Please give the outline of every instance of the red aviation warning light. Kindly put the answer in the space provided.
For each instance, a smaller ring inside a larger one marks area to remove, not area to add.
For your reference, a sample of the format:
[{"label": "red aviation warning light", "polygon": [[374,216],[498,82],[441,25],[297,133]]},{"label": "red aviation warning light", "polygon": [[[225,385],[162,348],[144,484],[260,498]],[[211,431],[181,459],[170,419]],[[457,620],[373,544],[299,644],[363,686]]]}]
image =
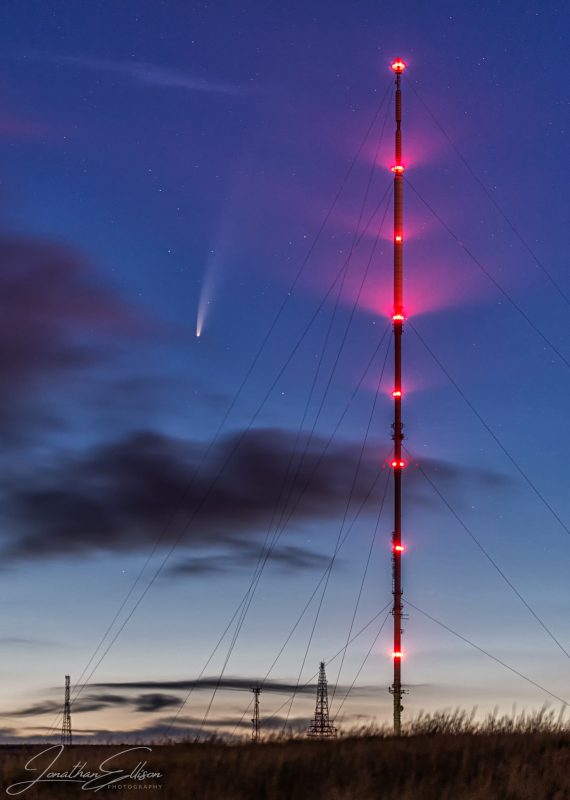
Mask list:
[{"label": "red aviation warning light", "polygon": [[398,235],[400,234],[396,235],[395,236],[395,241],[397,244],[401,244],[403,240],[403,239],[402,235]]},{"label": "red aviation warning light", "polygon": [[397,469],[402,469],[406,467],[406,463],[405,461],[400,459],[401,460],[393,460],[391,463],[392,468]]},{"label": "red aviation warning light", "polygon": [[405,551],[405,547],[402,545],[394,545],[393,550],[395,552],[401,553]]},{"label": "red aviation warning light", "polygon": [[392,393],[392,397],[396,399],[402,397],[402,391],[400,390],[394,390]]},{"label": "red aviation warning light", "polygon": [[397,164],[391,167],[391,171],[397,175],[401,175],[403,174],[405,170],[405,166],[401,164]]},{"label": "red aviation warning light", "polygon": [[392,654],[392,658],[395,659],[401,659],[402,657],[402,652],[398,651],[394,651]]},{"label": "red aviation warning light", "polygon": [[401,74],[404,70],[406,68],[406,64],[400,59],[396,59],[391,65],[392,70],[396,73],[397,73]]},{"label": "red aviation warning light", "polygon": [[398,323],[399,323],[403,322],[405,318],[403,314],[401,313],[394,313],[392,317],[393,322]]}]

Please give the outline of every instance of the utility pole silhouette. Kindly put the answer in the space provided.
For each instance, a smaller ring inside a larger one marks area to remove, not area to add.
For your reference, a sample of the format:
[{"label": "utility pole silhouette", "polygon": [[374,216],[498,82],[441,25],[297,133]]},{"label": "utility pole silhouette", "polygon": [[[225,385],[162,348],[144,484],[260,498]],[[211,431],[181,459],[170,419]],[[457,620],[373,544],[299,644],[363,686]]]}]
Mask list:
[{"label": "utility pole silhouette", "polygon": [[71,713],[70,702],[70,675],[65,675],[65,689],[64,704],[62,728],[61,739],[61,743],[64,745],[72,745]]},{"label": "utility pole silhouette", "polygon": [[320,662],[317,690],[317,696],[315,714],[309,727],[307,734],[308,738],[321,739],[336,738],[336,729],[330,722],[329,713],[328,688],[324,662]]},{"label": "utility pole silhouette", "polygon": [[252,720],[252,742],[257,743],[259,742],[260,734],[260,704],[259,697],[262,690],[260,686],[257,686],[251,689],[251,690],[254,695],[254,708]]},{"label": "utility pole silhouette", "polygon": [[403,615],[402,590],[402,570],[401,561],[404,548],[402,541],[402,474],[406,464],[402,456],[403,425],[402,418],[402,337],[405,318],[403,300],[403,176],[405,168],[402,159],[402,133],[401,129],[402,111],[401,77],[406,65],[401,59],[396,59],[391,66],[395,74],[395,119],[396,123],[395,140],[395,162],[391,169],[394,174],[394,231],[393,320],[394,344],[394,385],[392,394],[394,401],[394,421],[392,425],[392,436],[394,443],[392,466],[394,478],[394,527],[392,537],[393,647],[392,655],[393,665],[393,682],[389,690],[393,696],[393,725],[395,734],[400,736],[401,730],[402,695],[406,692],[402,687],[401,676],[402,654],[402,621]]}]

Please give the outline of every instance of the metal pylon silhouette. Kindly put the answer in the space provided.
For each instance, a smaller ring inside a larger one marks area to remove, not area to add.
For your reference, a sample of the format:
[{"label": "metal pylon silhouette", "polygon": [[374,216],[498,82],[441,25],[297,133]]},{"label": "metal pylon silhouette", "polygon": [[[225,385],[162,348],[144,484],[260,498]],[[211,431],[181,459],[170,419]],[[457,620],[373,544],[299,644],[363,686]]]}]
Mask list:
[{"label": "metal pylon silhouette", "polygon": [[70,675],[65,675],[65,689],[64,706],[62,727],[61,742],[64,745],[72,745],[71,715],[70,702]]},{"label": "metal pylon silhouette", "polygon": [[320,662],[318,683],[317,688],[317,696],[315,713],[306,735],[311,738],[320,739],[336,738],[336,728],[330,723],[329,714],[328,688],[324,662]]},{"label": "metal pylon silhouette", "polygon": [[251,689],[251,690],[254,695],[254,710],[252,720],[252,740],[254,743],[258,743],[260,738],[260,704],[259,697],[262,690],[260,686],[257,686]]}]

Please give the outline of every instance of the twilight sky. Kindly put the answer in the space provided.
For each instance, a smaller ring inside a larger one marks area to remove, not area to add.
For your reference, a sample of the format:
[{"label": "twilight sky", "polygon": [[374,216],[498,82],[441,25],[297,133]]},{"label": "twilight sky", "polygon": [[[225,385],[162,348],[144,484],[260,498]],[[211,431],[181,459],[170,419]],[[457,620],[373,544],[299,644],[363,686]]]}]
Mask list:
[{"label": "twilight sky", "polygon": [[[368,553],[372,552],[352,632],[363,628],[390,601],[390,492],[372,545],[390,457],[390,195],[393,131],[391,59],[401,55],[408,62],[404,92],[406,310],[415,329],[463,392],[462,398],[410,326],[405,333],[405,434],[411,461],[405,475],[405,596],[418,607],[561,698],[570,699],[567,657],[484,556],[454,511],[561,644],[570,648],[568,446],[570,373],[569,182],[570,79],[566,36],[570,13],[561,3],[493,2],[379,2],[215,3],[99,0],[89,3],[5,0],[0,31],[0,353],[2,462],[0,727],[3,739],[45,735],[57,721],[65,672],[77,681],[113,620],[109,635],[86,671],[98,667],[74,704],[74,729],[80,733],[198,731],[230,646],[235,622],[205,671],[206,661],[249,586],[265,538],[279,531],[203,729],[233,731],[250,699],[248,688],[268,674],[261,714],[281,726],[305,656],[323,584],[274,666],[274,661],[342,539],[300,677],[301,686],[346,643]],[[405,631],[406,715],[444,707],[529,708],[556,701],[409,607]],[[390,718],[389,619],[338,716],[346,725]],[[354,679],[385,617],[382,613],[347,650],[332,711]],[[303,725],[313,707],[312,687],[294,701],[289,722]],[[465,165],[476,174],[528,246],[517,236]],[[485,428],[485,422],[525,474],[533,489]],[[329,682],[338,681],[339,657],[329,667]],[[170,727],[189,689],[193,695]],[[462,163],[431,114],[466,161]]]}]

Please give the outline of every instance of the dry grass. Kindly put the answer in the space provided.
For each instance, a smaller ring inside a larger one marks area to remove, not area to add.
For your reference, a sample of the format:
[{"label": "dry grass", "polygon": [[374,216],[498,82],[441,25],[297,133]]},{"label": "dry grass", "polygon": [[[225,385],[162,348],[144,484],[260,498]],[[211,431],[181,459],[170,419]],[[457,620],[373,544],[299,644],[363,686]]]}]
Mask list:
[{"label": "dry grass", "polygon": [[[260,745],[234,744],[212,741],[204,743],[153,744],[148,767],[162,771],[161,789],[136,790],[138,797],[189,800],[376,800],[570,800],[570,731],[567,724],[545,711],[535,715],[512,718],[492,716],[478,725],[466,713],[422,715],[410,726],[402,738],[396,739],[381,730],[354,731],[333,742],[316,742],[303,739],[269,740]],[[44,748],[37,747],[6,747],[0,750],[0,765],[4,786],[24,778],[23,765],[30,755]],[[118,746],[85,745],[72,748],[63,755],[68,767],[79,760],[86,761],[94,770],[103,758],[118,751]],[[52,784],[31,789],[22,796],[32,800],[86,796],[77,785]],[[131,796],[135,790],[103,790],[103,796]],[[130,754],[129,769],[137,762]]]}]

